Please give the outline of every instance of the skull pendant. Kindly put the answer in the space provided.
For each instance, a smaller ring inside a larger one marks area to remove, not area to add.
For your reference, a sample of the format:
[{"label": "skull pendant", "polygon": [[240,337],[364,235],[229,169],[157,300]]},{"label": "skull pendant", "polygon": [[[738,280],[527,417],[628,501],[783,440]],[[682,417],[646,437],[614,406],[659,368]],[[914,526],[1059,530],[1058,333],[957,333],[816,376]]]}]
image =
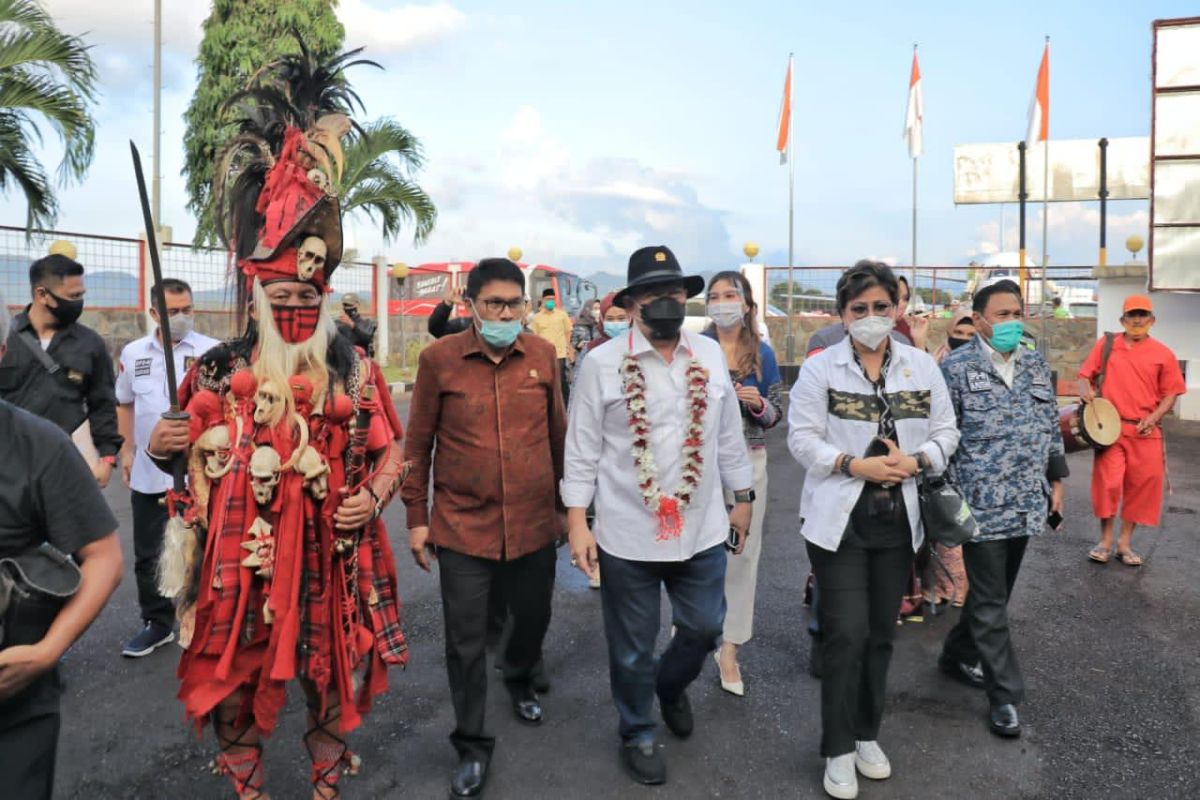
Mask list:
[{"label": "skull pendant", "polygon": [[302,280],[310,280],[317,271],[324,269],[327,257],[327,245],[321,238],[314,236],[308,236],[302,240],[297,253],[297,275]]},{"label": "skull pendant", "polygon": [[268,446],[261,446],[256,449],[251,457],[249,464],[249,471],[251,478],[252,490],[256,503],[263,506],[270,505],[275,488],[280,479],[279,469],[281,461],[278,452]]},{"label": "skull pendant", "polygon": [[231,443],[228,428],[225,424],[219,424],[200,435],[196,442],[196,446],[201,452],[204,462],[204,473],[211,480],[218,480],[228,473],[231,453]]},{"label": "skull pendant", "polygon": [[311,446],[304,449],[294,469],[304,477],[304,487],[316,500],[324,500],[328,494],[328,476],[330,469],[328,465],[318,452]]},{"label": "skull pendant", "polygon": [[260,517],[257,517],[248,530],[250,539],[241,543],[241,547],[250,553],[242,560],[241,565],[245,567],[255,569],[255,574],[268,579],[272,577],[275,563],[275,539],[273,535],[272,526]]},{"label": "skull pendant", "polygon": [[265,380],[258,387],[254,396],[255,407],[253,418],[255,423],[272,427],[280,422],[283,417],[286,405],[282,391],[273,381]]}]

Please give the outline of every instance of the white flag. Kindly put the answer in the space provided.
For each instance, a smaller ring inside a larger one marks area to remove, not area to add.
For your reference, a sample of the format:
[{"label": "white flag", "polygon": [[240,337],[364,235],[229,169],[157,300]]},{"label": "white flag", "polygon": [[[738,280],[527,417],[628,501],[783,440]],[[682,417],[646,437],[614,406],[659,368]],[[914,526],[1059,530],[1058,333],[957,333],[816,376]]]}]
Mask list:
[{"label": "white flag", "polygon": [[923,150],[923,103],[921,85],[921,78],[916,50],[914,49],[906,114],[904,134],[910,157],[915,159],[921,155]]}]

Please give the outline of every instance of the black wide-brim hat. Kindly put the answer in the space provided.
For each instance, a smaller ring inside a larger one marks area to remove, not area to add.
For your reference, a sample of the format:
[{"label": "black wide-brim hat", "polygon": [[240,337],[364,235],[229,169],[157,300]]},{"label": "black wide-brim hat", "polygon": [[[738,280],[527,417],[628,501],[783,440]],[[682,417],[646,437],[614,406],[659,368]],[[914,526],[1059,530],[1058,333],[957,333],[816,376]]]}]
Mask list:
[{"label": "black wide-brim hat", "polygon": [[633,292],[640,288],[674,282],[683,282],[689,298],[696,296],[704,291],[706,281],[700,276],[685,276],[679,263],[669,247],[659,245],[642,248],[634,252],[629,259],[627,274],[627,285],[616,294],[612,304],[623,308]]}]

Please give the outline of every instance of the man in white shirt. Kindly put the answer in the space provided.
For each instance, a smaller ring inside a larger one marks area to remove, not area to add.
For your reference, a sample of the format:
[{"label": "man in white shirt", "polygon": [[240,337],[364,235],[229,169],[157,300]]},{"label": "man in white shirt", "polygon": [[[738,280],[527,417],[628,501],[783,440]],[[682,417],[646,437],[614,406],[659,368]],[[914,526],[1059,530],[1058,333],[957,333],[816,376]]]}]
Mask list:
[{"label": "man in white shirt", "polygon": [[[130,488],[134,530],[135,574],[143,627],[122,649],[125,657],[141,657],[174,640],[174,607],[172,601],[159,594],[156,584],[156,569],[167,518],[167,509],[161,502],[172,485],[172,477],[154,466],[145,452],[154,426],[169,406],[166,378],[166,362],[159,326],[153,332],[126,345],[121,354],[116,387],[118,426],[124,440],[121,460],[125,485]],[[178,279],[163,279],[162,287],[169,316],[177,383],[181,381],[193,362],[219,341],[193,331],[194,317],[192,293],[188,284]],[[156,285],[152,290],[151,317],[158,323],[157,301],[160,288]]]},{"label": "man in white shirt", "polygon": [[[576,378],[570,409],[561,495],[568,512],[573,563],[589,576],[603,567],[602,604],[609,652],[611,687],[620,718],[621,762],[637,782],[663,784],[667,771],[654,738],[653,701],[657,693],[666,726],[681,739],[691,734],[694,721],[685,688],[698,676],[706,656],[716,648],[725,613],[724,584],[727,539],[732,535],[735,555],[742,551],[751,519],[752,471],[742,431],[739,406],[719,344],[705,337],[681,332],[686,300],[704,291],[703,278],[685,275],[668,247],[641,248],[629,258],[628,285],[613,301],[629,310],[633,324],[627,334],[613,339],[590,352]],[[657,663],[653,649],[660,624],[660,593],[664,584],[672,603],[675,635]],[[595,499],[596,533],[588,529],[586,510]],[[734,490],[736,504],[727,512],[722,489]]]}]

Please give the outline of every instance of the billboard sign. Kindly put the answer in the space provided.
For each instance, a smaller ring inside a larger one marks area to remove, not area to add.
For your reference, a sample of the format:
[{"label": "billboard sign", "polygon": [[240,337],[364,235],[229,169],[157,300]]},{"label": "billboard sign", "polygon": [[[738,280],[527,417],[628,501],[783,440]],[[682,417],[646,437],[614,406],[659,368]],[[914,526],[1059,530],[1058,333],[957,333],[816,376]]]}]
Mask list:
[{"label": "billboard sign", "polygon": [[[954,203],[961,204],[1019,203],[1019,151],[1016,142],[958,145],[954,150]],[[1100,181],[1100,149],[1098,139],[1080,140],[1053,140],[1049,142],[1049,202],[1095,201],[1099,199]],[[1148,137],[1109,138],[1107,150],[1107,181],[1110,200],[1128,200],[1147,199],[1150,194],[1150,145]],[[1027,203],[1042,202],[1045,145],[1035,145],[1026,151],[1026,179]]]}]

